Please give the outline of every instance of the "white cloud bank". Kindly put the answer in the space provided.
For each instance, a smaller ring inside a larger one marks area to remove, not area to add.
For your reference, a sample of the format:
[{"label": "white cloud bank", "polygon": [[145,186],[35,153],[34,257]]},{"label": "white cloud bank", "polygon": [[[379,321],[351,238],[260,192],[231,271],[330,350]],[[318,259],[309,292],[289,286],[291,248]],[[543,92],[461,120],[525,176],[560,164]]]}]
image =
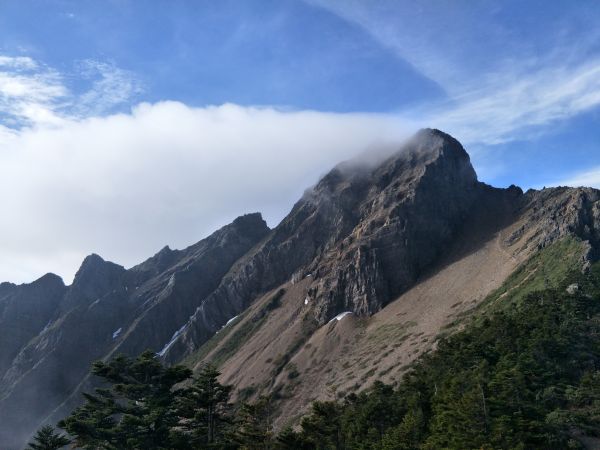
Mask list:
[{"label": "white cloud bank", "polygon": [[[195,242],[240,214],[261,210],[271,226],[276,224],[309,185],[336,163],[374,146],[395,142],[421,126],[435,126],[454,135],[470,149],[523,137],[600,105],[600,60],[589,57],[584,62],[567,60],[537,65],[524,74],[499,70],[478,81],[471,77],[460,92],[455,88],[456,73],[431,64],[421,56],[436,53],[422,47],[409,60],[426,73],[449,73],[448,77],[436,80],[449,92],[448,102],[392,114],[347,114],[285,111],[229,105],[195,108],[174,102],[139,105],[127,114],[102,115],[116,105],[128,103],[141,90],[133,75],[105,62],[85,61],[77,65],[78,77],[88,81],[89,88],[77,94],[66,86],[64,75],[27,57],[0,57],[0,143],[0,199],[4,212],[0,227],[0,280],[29,281],[51,270],[70,280],[84,256],[92,252],[130,267],[167,244],[179,248]],[[599,185],[599,169],[560,183]],[[375,34],[378,28],[359,14],[355,20]],[[398,53],[408,48],[397,44]]]},{"label": "white cloud bank", "polygon": [[107,259],[129,266],[151,255],[166,244],[179,248],[193,243],[242,213],[262,211],[271,226],[275,224],[309,185],[315,182],[322,173],[341,160],[363,151],[371,145],[400,139],[405,132],[398,122],[389,116],[309,112],[283,112],[268,108],[248,108],[232,105],[202,108],[191,108],[176,102],[138,105],[131,113],[78,121],[65,119],[59,127],[26,129],[5,139],[0,148],[0,201],[4,212],[0,227],[0,280],[28,281],[48,271],[56,272],[69,281],[85,255],[95,251]]}]

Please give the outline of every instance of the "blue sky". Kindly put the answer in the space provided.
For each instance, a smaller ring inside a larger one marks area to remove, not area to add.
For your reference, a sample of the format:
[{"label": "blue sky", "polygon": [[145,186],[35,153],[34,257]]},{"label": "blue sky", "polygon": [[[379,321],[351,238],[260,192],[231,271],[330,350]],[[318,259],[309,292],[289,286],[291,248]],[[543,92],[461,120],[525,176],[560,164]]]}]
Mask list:
[{"label": "blue sky", "polygon": [[525,188],[564,184],[600,186],[600,9],[595,1],[530,1],[243,0],[153,0],[0,0],[0,199],[12,215],[0,228],[0,279],[27,281],[52,269],[70,280],[81,258],[92,251],[129,266],[168,243],[175,247],[186,246],[241,213],[258,210],[275,226],[306,187],[338,161],[379,145],[391,145],[423,125],[440,128],[458,137],[470,153],[481,180],[500,187],[515,183]]}]

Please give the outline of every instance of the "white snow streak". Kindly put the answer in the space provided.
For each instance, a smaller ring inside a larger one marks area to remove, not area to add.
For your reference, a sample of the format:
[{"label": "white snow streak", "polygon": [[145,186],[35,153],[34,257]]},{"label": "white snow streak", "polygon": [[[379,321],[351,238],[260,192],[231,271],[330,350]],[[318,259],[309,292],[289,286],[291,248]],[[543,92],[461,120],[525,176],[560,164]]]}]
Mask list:
[{"label": "white snow streak", "polygon": [[330,320],[329,323],[330,323],[336,320],[339,321],[345,317],[345,316],[353,314],[353,312],[351,311],[346,311],[339,314]]},{"label": "white snow streak", "polygon": [[223,328],[225,327],[237,319],[238,315],[235,316],[227,321],[225,325],[224,324]]},{"label": "white snow streak", "polygon": [[158,356],[164,356],[164,355],[173,344],[176,340],[183,332],[187,325],[187,321],[183,326],[174,333],[171,339],[163,348],[158,354]]}]

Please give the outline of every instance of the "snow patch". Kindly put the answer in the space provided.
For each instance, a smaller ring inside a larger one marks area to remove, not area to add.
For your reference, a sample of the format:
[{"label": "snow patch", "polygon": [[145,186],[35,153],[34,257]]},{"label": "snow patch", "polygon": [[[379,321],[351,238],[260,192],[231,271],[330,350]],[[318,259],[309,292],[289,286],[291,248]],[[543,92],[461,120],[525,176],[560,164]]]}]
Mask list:
[{"label": "snow patch", "polygon": [[41,332],[39,333],[41,334],[43,333],[50,328],[51,324],[53,323],[52,318],[45,326]]},{"label": "snow patch", "polygon": [[329,323],[330,323],[337,320],[338,321],[339,321],[345,317],[345,316],[353,314],[353,312],[351,311],[346,311],[339,314],[330,320]]},{"label": "snow patch", "polygon": [[114,339],[116,339],[120,334],[122,330],[122,328],[118,328],[117,330],[113,332],[112,337]]},{"label": "snow patch", "polygon": [[304,304],[307,305],[308,305],[309,301],[310,301],[309,297],[306,297],[304,301]]},{"label": "snow patch", "polygon": [[226,327],[233,322],[240,316],[238,314],[227,321],[225,325],[224,325],[218,330],[217,330],[215,334],[217,334]]},{"label": "snow patch", "polygon": [[225,325],[224,324],[223,328],[227,326],[234,321],[240,316],[238,315],[235,316],[227,321]]},{"label": "snow patch", "polygon": [[187,321],[183,326],[174,333],[170,341],[165,345],[161,351],[156,354],[159,356],[164,356],[168,350],[174,343],[177,339],[183,332],[187,325]]}]

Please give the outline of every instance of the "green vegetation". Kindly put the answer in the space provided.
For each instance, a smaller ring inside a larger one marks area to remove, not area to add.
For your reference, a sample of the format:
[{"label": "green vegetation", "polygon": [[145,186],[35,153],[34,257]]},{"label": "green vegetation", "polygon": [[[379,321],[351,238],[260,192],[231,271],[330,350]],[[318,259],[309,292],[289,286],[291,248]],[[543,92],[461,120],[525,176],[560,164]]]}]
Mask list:
[{"label": "green vegetation", "polygon": [[[195,378],[191,379],[191,371],[183,366],[164,367],[152,352],[147,351],[135,359],[120,356],[107,363],[99,361],[93,365],[92,373],[102,379],[105,387],[96,389],[94,394],[84,394],[85,403],[58,424],[66,430],[72,439],[75,448],[116,450],[133,449],[146,450],[212,448],[230,448],[222,444],[232,441],[229,435],[232,425],[231,406],[228,402],[232,387],[221,385],[217,380],[219,373],[213,366],[205,366]],[[38,434],[44,433],[45,427]]]},{"label": "green vegetation", "polygon": [[222,342],[226,339],[234,328],[236,324],[243,320],[246,314],[242,314],[229,324],[224,326],[221,330],[214,335],[196,351],[184,360],[183,364],[189,367],[193,367],[200,362],[204,361],[209,354]]},{"label": "green vegetation", "polygon": [[281,301],[285,293],[285,289],[281,288],[271,296],[261,310],[262,314],[265,315],[281,306]]},{"label": "green vegetation", "polygon": [[482,320],[486,313],[503,309],[508,309],[522,302],[530,293],[560,286],[572,273],[582,267],[582,258],[584,253],[585,245],[582,241],[573,237],[566,237],[537,252],[514,271],[500,287],[493,292],[477,307],[457,315],[457,319],[448,325],[439,333],[438,338],[445,338],[452,334],[458,327],[466,323],[467,319]]},{"label": "green vegetation", "polygon": [[243,323],[237,328],[231,334],[216,351],[215,351],[210,359],[213,364],[218,367],[222,365],[225,361],[236,353],[243,343],[247,342],[254,333],[259,330],[266,318],[265,316],[257,320],[248,320]]},{"label": "green vegetation", "polygon": [[57,450],[71,443],[71,441],[64,435],[56,432],[54,428],[50,425],[45,425],[35,435],[32,442],[28,444],[27,450]]},{"label": "green vegetation", "polygon": [[[233,323],[227,326],[205,343],[201,348],[185,361],[185,365],[193,366],[197,363],[204,360],[213,350],[218,349],[210,356],[210,363],[219,368],[226,360],[237,352],[243,343],[247,341],[263,324],[269,313],[281,306],[281,300],[285,293],[285,289],[280,289],[270,296],[262,307],[250,318],[244,321],[244,314]],[[236,329],[234,325],[243,321]]]},{"label": "green vegetation", "polygon": [[[496,308],[470,324],[466,329],[440,341],[436,352],[424,356],[405,377],[397,389],[377,382],[373,388],[358,395],[350,395],[341,403],[332,402],[314,403],[312,413],[303,419],[301,430],[293,437],[308,449],[542,449],[583,448],[578,439],[582,434],[600,437],[600,278],[600,265],[595,265],[589,274],[571,273],[555,288],[549,288],[520,295],[510,308]],[[575,294],[566,293],[566,286],[576,282],[580,287]]]},{"label": "green vegetation", "polygon": [[[318,327],[316,320],[309,316],[304,316],[302,322],[301,333],[290,345],[286,350],[284,354],[279,354],[272,363],[274,367],[271,372],[272,379],[274,380],[282,371],[293,357],[307,342]],[[314,351],[316,351],[315,347]]]},{"label": "green vegetation", "polygon": [[[561,240],[547,247],[536,253],[527,261],[516,269],[503,284],[503,285],[489,296],[484,303],[484,306],[499,306],[508,307],[513,303],[517,303],[524,299],[529,293],[559,286],[570,274],[573,269],[581,266],[581,262],[584,251],[584,243],[576,238],[569,237]],[[511,301],[497,301],[505,298]]]},{"label": "green vegetation", "polygon": [[[218,371],[208,366],[190,383],[181,383],[191,376],[190,371],[182,366],[165,368],[148,352],[133,360],[120,357],[108,363],[95,363],[93,371],[110,385],[86,396],[86,403],[60,424],[79,447],[86,449],[244,449],[303,450],[500,449],[569,449],[584,448],[579,440],[584,437],[600,439],[600,263],[593,265],[587,273],[580,273],[578,241],[565,241],[541,252],[529,261],[478,309],[479,315],[467,323],[464,329],[439,340],[436,351],[425,354],[404,376],[396,387],[376,382],[371,388],[358,394],[351,393],[334,401],[313,403],[309,414],[301,419],[298,430],[286,429],[277,434],[272,429],[279,399],[289,395],[298,379],[297,370],[286,357],[289,385],[287,391],[233,407],[228,402],[231,388],[217,383]],[[250,387],[244,398],[249,398],[256,392]],[[369,376],[376,376],[377,369],[369,367]],[[577,289],[566,290],[571,284],[577,284]]]}]

